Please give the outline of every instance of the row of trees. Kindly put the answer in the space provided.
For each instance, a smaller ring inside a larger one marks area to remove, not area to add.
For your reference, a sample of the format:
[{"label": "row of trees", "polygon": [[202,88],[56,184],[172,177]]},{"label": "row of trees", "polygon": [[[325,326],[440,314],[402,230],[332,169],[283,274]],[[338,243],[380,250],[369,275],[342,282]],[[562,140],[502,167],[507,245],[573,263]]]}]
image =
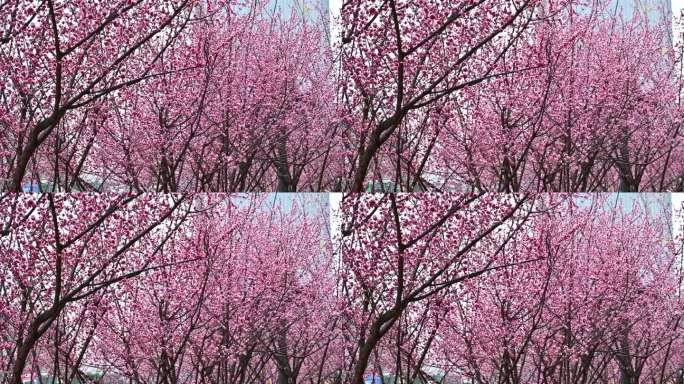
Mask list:
[{"label": "row of trees", "polygon": [[628,15],[620,1],[484,1],[344,0],[334,36],[330,36],[328,14],[318,14],[314,1],[298,0],[285,12],[272,1],[231,2],[211,0],[72,1],[68,0],[5,1],[0,8],[0,177],[3,189],[165,191],[361,191],[369,188],[390,191],[440,190],[461,191],[676,191],[684,189],[681,117],[681,47],[673,46],[669,9],[656,9],[659,18],[636,6]]},{"label": "row of trees", "polygon": [[4,79],[0,92],[0,178],[3,190],[40,189],[50,191],[99,190],[154,191],[262,191],[333,190],[339,155],[335,139],[340,116],[335,107],[329,35],[315,9],[292,6],[289,15],[268,1],[232,2],[209,0],[72,1],[46,0],[3,2],[0,7],[0,73]]},{"label": "row of trees", "polygon": [[[661,4],[603,1],[443,1],[381,0],[375,1],[347,1],[343,9],[342,68],[346,77],[342,87],[343,102],[355,118],[345,141],[351,151],[349,175],[351,191],[361,191],[368,182],[378,181],[387,191],[443,190],[516,192],[521,191],[661,191],[682,189],[681,72],[681,47],[673,46],[671,12]],[[643,8],[655,7],[650,13]]]},{"label": "row of trees", "polygon": [[289,208],[267,196],[89,195],[43,195],[7,195],[1,200],[3,233],[0,255],[0,382],[18,384],[32,379],[42,383],[128,382],[149,383],[212,382],[254,383],[277,377],[285,384],[300,376],[314,378],[329,374],[318,361],[331,344],[333,281],[327,226],[325,203],[314,197],[288,203]]},{"label": "row of trees", "polygon": [[501,195],[467,196],[419,195],[366,196],[351,198],[345,205],[348,215],[344,256],[346,272],[343,277],[354,344],[354,383],[360,383],[363,372],[408,383],[422,382],[527,383],[681,382],[682,376],[680,356],[681,334],[681,246],[677,248],[669,235],[669,215],[652,203],[635,202],[631,207],[622,200],[596,195],[584,198],[536,197]]},{"label": "row of trees", "polygon": [[9,195],[0,199],[2,234],[0,243],[0,382],[12,384],[33,380],[42,384],[67,383],[310,383],[487,383],[680,383],[684,378],[681,287],[681,250],[672,239],[667,206],[656,197],[647,202],[599,195],[574,197],[550,196],[420,194],[347,195],[330,221],[326,204],[317,195],[284,200],[264,195]]}]

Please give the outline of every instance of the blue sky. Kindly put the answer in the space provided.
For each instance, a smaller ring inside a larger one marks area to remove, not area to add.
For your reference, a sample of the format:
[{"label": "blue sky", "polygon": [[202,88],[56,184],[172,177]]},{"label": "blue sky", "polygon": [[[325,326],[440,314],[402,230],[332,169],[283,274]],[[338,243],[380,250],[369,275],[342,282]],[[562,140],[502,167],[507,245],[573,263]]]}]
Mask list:
[{"label": "blue sky", "polygon": [[307,13],[311,13],[314,15],[318,15],[320,11],[327,12],[328,8],[328,0],[270,0],[274,7],[278,7],[286,14],[290,12],[294,8],[298,10]]}]

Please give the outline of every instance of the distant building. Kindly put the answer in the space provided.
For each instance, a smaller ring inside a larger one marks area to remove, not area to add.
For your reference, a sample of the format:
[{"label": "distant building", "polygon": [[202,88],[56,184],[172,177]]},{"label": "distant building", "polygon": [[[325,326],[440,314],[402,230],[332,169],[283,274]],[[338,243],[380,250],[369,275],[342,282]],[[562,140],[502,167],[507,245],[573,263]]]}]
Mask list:
[{"label": "distant building", "polygon": [[672,34],[672,42],[673,46],[677,53],[678,57],[682,58],[684,51],[684,0],[672,0],[671,3]]},{"label": "distant building", "polygon": [[326,2],[326,6],[328,11],[329,19],[329,30],[331,38],[331,44],[334,45],[338,42],[340,29],[339,24],[339,19],[341,11],[342,5],[342,0],[322,0]]}]

